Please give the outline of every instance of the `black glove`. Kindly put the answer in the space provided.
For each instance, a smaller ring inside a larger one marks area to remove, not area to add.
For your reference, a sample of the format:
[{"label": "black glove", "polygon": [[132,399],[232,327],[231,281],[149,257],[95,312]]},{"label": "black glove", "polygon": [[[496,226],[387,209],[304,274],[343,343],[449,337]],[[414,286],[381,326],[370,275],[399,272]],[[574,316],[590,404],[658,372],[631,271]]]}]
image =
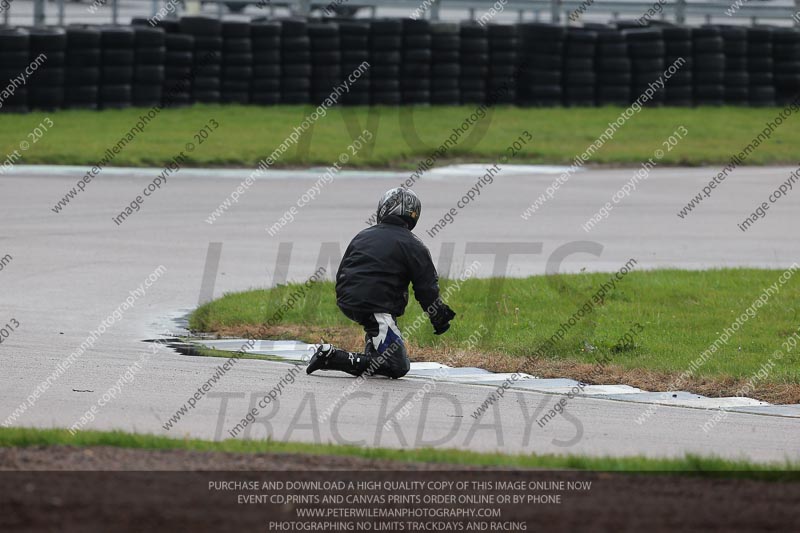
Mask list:
[{"label": "black glove", "polygon": [[455,312],[440,300],[437,300],[431,307],[429,310],[429,318],[434,328],[434,333],[437,335],[441,335],[449,329],[451,320],[456,316]]}]

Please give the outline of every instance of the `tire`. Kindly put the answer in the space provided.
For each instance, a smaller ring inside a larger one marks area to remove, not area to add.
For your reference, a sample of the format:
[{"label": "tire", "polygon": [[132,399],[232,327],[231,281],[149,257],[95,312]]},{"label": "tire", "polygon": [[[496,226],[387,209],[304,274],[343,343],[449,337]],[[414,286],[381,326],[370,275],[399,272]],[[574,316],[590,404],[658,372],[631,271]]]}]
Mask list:
[{"label": "tire", "polygon": [[220,103],[221,95],[219,91],[211,90],[205,90],[203,91],[197,91],[193,92],[192,97],[195,102],[202,103]]},{"label": "tire", "polygon": [[99,87],[98,95],[101,102],[131,102],[132,86],[128,84],[118,84],[116,85],[104,85]]},{"label": "tire", "polygon": [[430,33],[430,21],[423,19],[417,19],[407,18],[401,20],[402,33],[407,35],[428,34]]},{"label": "tire", "polygon": [[137,48],[146,48],[161,47],[165,46],[165,35],[164,30],[150,27],[136,26],[133,27],[134,37],[134,46]]},{"label": "tire", "polygon": [[624,29],[622,32],[627,42],[632,43],[646,42],[649,43],[662,41],[662,35],[660,30],[651,28],[635,28],[633,29]]},{"label": "tire", "polygon": [[274,91],[270,91],[256,92],[254,91],[251,96],[251,103],[258,105],[267,106],[278,105],[281,101],[281,96],[280,92]]},{"label": "tire", "polygon": [[412,49],[410,50],[405,50],[403,57],[403,61],[407,63],[409,62],[414,63],[425,63],[427,64],[431,62],[432,55],[430,50],[418,49]]},{"label": "tire", "polygon": [[[28,66],[30,60],[28,51],[10,51],[6,52],[0,51],[0,68],[4,68],[16,70],[20,70]],[[19,71],[15,75],[19,75]]]},{"label": "tire", "polygon": [[485,92],[486,87],[486,83],[483,79],[465,78],[461,77],[459,81],[459,87],[462,92]]},{"label": "tire", "polygon": [[721,53],[705,54],[695,55],[693,59],[693,67],[695,71],[718,70],[725,70],[725,55]]},{"label": "tire", "polygon": [[180,32],[185,34],[205,36],[220,36],[222,32],[222,24],[219,19],[201,16],[182,16],[179,21]]},{"label": "tire", "polygon": [[178,34],[165,34],[165,45],[168,51],[183,51],[190,52],[194,50],[194,37],[190,35]]},{"label": "tire", "polygon": [[194,42],[196,51],[213,50],[222,50],[223,42],[222,37],[216,36],[212,36],[205,35],[201,36],[195,36]]},{"label": "tire", "polygon": [[279,79],[259,79],[257,78],[252,81],[251,86],[254,93],[258,92],[265,93],[279,92],[281,85]]},{"label": "tire", "polygon": [[301,77],[310,77],[312,73],[311,65],[306,64],[304,65],[284,65],[282,71],[282,75],[289,78]]},{"label": "tire", "polygon": [[[67,50],[88,48],[93,49],[101,47],[101,40],[100,31],[95,27],[83,27],[69,26],[65,28],[67,46]],[[2,44],[0,37],[0,49],[6,49]]]},{"label": "tire", "polygon": [[223,39],[222,51],[225,55],[232,54],[252,54],[252,41],[249,39]]},{"label": "tire", "polygon": [[342,62],[341,53],[337,50],[332,50],[328,51],[320,51],[312,52],[311,57],[311,62],[317,64],[338,64]]},{"label": "tire", "polygon": [[99,94],[99,88],[95,85],[87,85],[83,86],[65,87],[65,100],[68,106],[72,103],[97,103]]},{"label": "tire", "polygon": [[489,72],[489,68],[488,65],[471,65],[468,64],[460,66],[460,74],[462,78],[466,78],[481,79],[487,77]]},{"label": "tire", "polygon": [[342,35],[340,39],[341,43],[341,50],[352,50],[369,49],[369,35]]},{"label": "tire", "polygon": [[310,51],[284,51],[282,54],[282,64],[288,64],[303,65],[311,63],[311,55]]},{"label": "tire", "polygon": [[488,40],[484,39],[469,39],[461,38],[460,49],[462,54],[488,54],[489,48]]},{"label": "tire", "polygon": [[272,51],[280,53],[281,47],[281,41],[280,37],[268,37],[258,38],[255,37],[251,40],[252,44],[252,48],[254,52],[270,52]]},{"label": "tire", "polygon": [[225,91],[223,90],[220,94],[220,103],[227,104],[233,104],[246,105],[250,103],[250,92],[237,92]]},{"label": "tire", "polygon": [[299,36],[295,37],[284,37],[281,42],[281,46],[283,51],[287,52],[310,51],[311,47],[311,39],[307,36]]},{"label": "tire", "polygon": [[461,37],[457,34],[450,35],[448,34],[437,35],[435,34],[431,36],[431,48],[435,50],[456,50],[460,49],[461,43]]},{"label": "tire", "polygon": [[28,104],[30,108],[35,109],[55,110],[63,107],[64,97],[64,91],[63,87],[31,87],[28,91]]},{"label": "tire", "polygon": [[167,80],[187,80],[191,78],[193,74],[193,66],[165,66],[165,75]]},{"label": "tire", "polygon": [[747,53],[749,57],[754,58],[764,58],[772,56],[773,48],[772,44],[768,42],[762,43],[752,43],[748,44]]},{"label": "tire", "polygon": [[33,52],[37,54],[41,52],[64,52],[66,49],[67,41],[66,32],[61,28],[31,28],[29,31],[29,49]]},{"label": "tire", "polygon": [[562,81],[564,85],[573,87],[578,86],[584,86],[593,87],[596,82],[596,74],[592,71],[569,72],[568,71],[564,73]]},{"label": "tire", "polygon": [[211,77],[198,77],[193,80],[192,86],[193,92],[204,91],[214,91],[219,90],[221,84],[219,78]]},{"label": "tire", "polygon": [[64,70],[64,84],[70,86],[95,85],[99,82],[101,74],[100,68],[95,67],[73,67]]},{"label": "tire", "polygon": [[400,65],[388,65],[376,64],[375,66],[371,67],[370,71],[371,71],[373,80],[376,79],[398,79],[400,75]]},{"label": "tire", "polygon": [[166,49],[163,47],[155,47],[153,48],[137,48],[135,52],[135,56],[134,60],[136,64],[157,65],[163,65],[166,61]]},{"label": "tire", "polygon": [[646,41],[646,46],[636,42],[629,44],[629,56],[633,59],[638,59],[663,58],[666,53],[666,48],[663,41]]},{"label": "tire", "polygon": [[429,104],[431,96],[429,91],[422,90],[420,91],[406,91],[402,93],[402,104]]},{"label": "tire", "polygon": [[311,86],[311,81],[306,78],[298,78],[291,77],[287,78],[282,78],[281,83],[281,89],[285,92],[308,91]]},{"label": "tire", "polygon": [[724,49],[724,42],[722,38],[718,36],[716,37],[705,37],[693,39],[692,43],[694,49],[705,54],[718,53],[723,53]]},{"label": "tire", "polygon": [[564,41],[555,40],[545,41],[523,41],[521,42],[520,49],[523,54],[540,53],[558,55],[563,55]]},{"label": "tire", "polygon": [[369,61],[370,55],[368,50],[365,49],[361,50],[346,50],[342,51],[341,56],[341,63],[357,63],[359,64],[364,61]]},{"label": "tire", "polygon": [[590,72],[594,71],[594,59],[583,59],[566,57],[564,64],[564,72],[573,71],[584,72],[588,71]]},{"label": "tire", "polygon": [[399,51],[377,51],[372,53],[371,62],[377,66],[392,65],[401,63],[401,55]]},{"label": "tire", "polygon": [[111,49],[131,50],[134,46],[134,33],[133,29],[129,27],[116,26],[114,27],[101,27],[100,31],[101,41],[101,45],[104,50]]},{"label": "tire", "polygon": [[145,65],[137,65],[134,69],[134,75],[133,77],[134,81],[140,84],[156,84],[160,85],[165,80],[165,70],[163,66]]},{"label": "tire", "polygon": [[132,101],[136,103],[157,103],[161,101],[163,92],[161,85],[142,84],[132,86]]},{"label": "tire", "polygon": [[270,65],[275,64],[280,64],[281,60],[281,55],[279,50],[260,50],[256,49],[253,54],[253,63],[256,64]]},{"label": "tire", "polygon": [[403,29],[401,21],[396,19],[376,19],[371,21],[370,31],[374,35],[400,35]]},{"label": "tire", "polygon": [[387,50],[391,51],[398,50],[398,51],[402,49],[403,42],[401,36],[389,35],[378,35],[372,37],[371,44],[373,50]]},{"label": "tire", "polygon": [[755,26],[747,28],[747,39],[749,44],[760,43],[771,43],[773,33],[772,29],[764,27],[759,27]]},{"label": "tire", "polygon": [[439,92],[458,91],[460,87],[459,79],[456,77],[446,77],[440,78],[432,77],[430,86],[433,92]]},{"label": "tire", "polygon": [[189,66],[193,65],[194,60],[194,56],[191,52],[179,51],[168,51],[165,55],[165,59],[164,63],[168,66]]},{"label": "tire", "polygon": [[642,72],[649,72],[658,71],[659,73],[663,72],[665,66],[663,59],[632,59],[631,64],[633,73]]},{"label": "tire", "polygon": [[264,38],[271,39],[280,38],[281,34],[281,23],[277,21],[253,21],[250,26],[250,35],[254,40]]},{"label": "tire", "polygon": [[432,40],[431,35],[427,34],[413,34],[404,36],[403,41],[403,48],[407,50],[412,49],[430,49],[432,44]]},{"label": "tire", "polygon": [[724,75],[724,84],[726,88],[737,87],[744,87],[748,86],[750,81],[750,77],[747,72],[733,71],[726,71]]},{"label": "tire", "polygon": [[352,92],[346,94],[342,96],[341,101],[341,105],[354,106],[369,106],[371,99],[371,94],[368,92]]},{"label": "tire", "polygon": [[373,92],[398,92],[400,88],[400,84],[399,80],[395,79],[372,79],[371,82],[371,88]]},{"label": "tire", "polygon": [[195,76],[200,77],[208,77],[219,78],[221,74],[222,70],[221,65],[217,64],[210,64],[206,65],[197,65],[192,68],[192,72]]},{"label": "tire", "polygon": [[135,57],[133,49],[126,50],[120,49],[105,49],[102,53],[102,62],[104,65],[115,66],[122,66],[133,65]]},{"label": "tire", "polygon": [[598,87],[595,97],[598,105],[609,104],[627,105],[631,99],[631,92],[630,87],[626,85],[627,86],[602,86]]},{"label": "tire", "polygon": [[248,67],[252,66],[253,62],[253,58],[252,54],[236,53],[238,54],[227,54],[223,56],[223,62],[226,67],[232,66],[243,67]]},{"label": "tire", "polygon": [[325,52],[336,52],[338,53],[341,47],[341,41],[337,38],[331,38],[311,37],[310,42],[310,46],[312,53]]},{"label": "tire", "polygon": [[587,43],[570,43],[568,40],[564,50],[566,58],[594,58],[596,51],[596,45]]},{"label": "tire", "polygon": [[624,42],[618,43],[602,43],[602,42],[597,45],[597,53],[598,57],[622,58],[627,57],[627,46]]},{"label": "tire", "polygon": [[132,81],[134,69],[132,66],[104,66],[101,70],[101,80],[103,85],[127,85]]},{"label": "tire", "polygon": [[251,35],[251,25],[249,22],[232,20],[222,20],[221,35],[226,39],[245,39],[249,40]]},{"label": "tire", "polygon": [[713,70],[709,69],[707,70],[698,70],[693,73],[693,80],[695,84],[706,85],[713,85],[718,84],[723,85],[725,81],[725,72],[722,70]]},{"label": "tire", "polygon": [[287,92],[281,92],[281,103],[292,105],[299,105],[306,104],[311,102],[311,94],[307,91],[291,91]]},{"label": "tire", "polygon": [[231,80],[227,79],[222,81],[220,87],[222,92],[237,93],[245,92],[249,93],[251,88],[251,84],[249,80],[241,81]]},{"label": "tire", "polygon": [[253,66],[253,77],[257,79],[264,79],[279,78],[282,73],[282,68],[278,65],[257,65],[257,64]]}]

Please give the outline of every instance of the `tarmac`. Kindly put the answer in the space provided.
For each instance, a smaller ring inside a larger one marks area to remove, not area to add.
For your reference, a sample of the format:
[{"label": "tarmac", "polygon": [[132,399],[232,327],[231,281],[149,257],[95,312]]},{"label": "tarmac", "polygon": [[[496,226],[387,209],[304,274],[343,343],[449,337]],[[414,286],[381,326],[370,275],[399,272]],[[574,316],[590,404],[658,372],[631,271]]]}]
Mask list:
[{"label": "tarmac", "polygon": [[[316,183],[323,170],[275,171],[255,182],[212,224],[207,219],[239,185],[250,171],[180,170],[118,226],[113,220],[160,173],[162,169],[106,169],[58,213],[52,209],[88,168],[17,167],[0,178],[0,265],[0,323],[14,326],[0,348],[4,369],[0,391],[0,423],[15,426],[109,429],[214,439],[228,437],[252,407],[259,413],[235,438],[336,442],[395,447],[432,446],[488,451],[667,457],[691,453],[763,461],[800,460],[800,426],[791,415],[765,415],[757,405],[748,412],[717,411],[682,405],[660,405],[641,423],[636,422],[653,404],[621,401],[612,394],[571,397],[564,411],[540,427],[539,420],[564,396],[539,390],[513,389],[476,420],[471,415],[485,400],[495,385],[429,380],[424,375],[395,381],[368,379],[349,395],[342,395],[356,380],[331,374],[308,376],[283,362],[240,360],[223,373],[218,369],[226,360],[184,356],[164,346],[141,342],[177,332],[187,312],[214,295],[306,279],[321,265],[330,276],[350,238],[364,226],[382,192],[408,178],[404,172],[342,172],[272,237],[267,230]],[[675,214],[720,170],[715,168],[656,168],[588,234],[581,226],[630,179],[635,169],[589,169],[574,175],[527,221],[520,216],[559,174],[560,168],[507,167],[435,237],[416,232],[430,248],[441,273],[455,276],[478,259],[480,275],[524,276],[549,272],[614,271],[634,257],[637,269],[738,267],[789,268],[800,255],[800,241],[791,237],[800,217],[799,198],[788,193],[745,233],[736,226],[795,170],[791,167],[740,168],[683,220]],[[433,170],[413,187],[424,201],[420,227],[426,229],[458,202],[484,172],[484,164]],[[197,394],[194,405],[168,430],[163,426]],[[701,429],[710,417],[725,413],[709,432]],[[332,404],[339,408],[320,418]]]}]

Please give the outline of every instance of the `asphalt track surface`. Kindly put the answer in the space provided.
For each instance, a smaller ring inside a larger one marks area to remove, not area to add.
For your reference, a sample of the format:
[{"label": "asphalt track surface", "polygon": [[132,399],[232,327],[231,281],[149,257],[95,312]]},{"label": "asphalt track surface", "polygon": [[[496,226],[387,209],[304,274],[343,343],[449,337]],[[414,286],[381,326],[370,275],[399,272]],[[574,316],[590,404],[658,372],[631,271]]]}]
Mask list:
[{"label": "asphalt track surface", "polygon": [[[87,169],[19,168],[0,178],[0,257],[12,256],[0,271],[0,324],[20,323],[0,347],[3,371],[0,380],[0,423],[6,418],[161,264],[165,269],[159,279],[10,426],[71,427],[118,382],[117,397],[103,405],[84,429],[115,429],[180,437],[223,438],[257,400],[275,387],[291,367],[282,363],[241,360],[168,432],[162,426],[214,373],[223,360],[183,356],[167,348],[153,349],[141,340],[164,334],[198,302],[210,242],[222,243],[214,294],[270,285],[284,277],[302,282],[315,270],[322,243],[338,243],[341,251],[370,215],[380,194],[406,177],[406,173],[341,174],[273,238],[265,231],[319,178],[319,172],[276,173],[258,181],[213,225],[205,220],[236,187],[246,173],[184,170],[172,178],[119,227],[112,220],[161,170],[114,170],[98,177],[58,215],[51,208]],[[642,268],[670,267],[695,269],[722,266],[787,267],[800,257],[800,241],[792,236],[800,218],[800,196],[787,195],[745,234],[736,227],[794,168],[740,168],[685,220],[675,214],[719,169],[657,169],[589,235],[579,227],[630,177],[632,169],[587,170],[574,177],[528,222],[519,216],[558,174],[507,168],[434,239],[424,232],[478,180],[480,167],[432,172],[414,186],[424,203],[419,232],[438,262],[442,243],[454,243],[451,275],[477,258],[482,264],[481,275],[491,275],[495,263],[492,255],[464,253],[474,243],[516,243],[541,243],[541,252],[511,255],[506,275],[542,274],[557,249],[576,251],[560,264],[560,271],[614,271],[633,256]],[[335,442],[398,447],[430,445],[488,451],[614,455],[678,456],[688,452],[762,461],[800,459],[800,425],[792,418],[732,413],[707,434],[700,429],[711,413],[697,409],[661,406],[644,425],[634,421],[649,406],[577,397],[568,403],[567,413],[539,429],[533,417],[560,397],[531,392],[508,395],[477,423],[469,416],[489,394],[490,388],[440,382],[395,428],[385,429],[382,423],[424,385],[424,381],[368,379],[329,420],[313,422],[353,382],[350,377],[300,374],[244,433],[244,438]],[[147,358],[129,383],[118,380],[141,356]],[[280,242],[293,243],[291,259],[278,261]]]}]

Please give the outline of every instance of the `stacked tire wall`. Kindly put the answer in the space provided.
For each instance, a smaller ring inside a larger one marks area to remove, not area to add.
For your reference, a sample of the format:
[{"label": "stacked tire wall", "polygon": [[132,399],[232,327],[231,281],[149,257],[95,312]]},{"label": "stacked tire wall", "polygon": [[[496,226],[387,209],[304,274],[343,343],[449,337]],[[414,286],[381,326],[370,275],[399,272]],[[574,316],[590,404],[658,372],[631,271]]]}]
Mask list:
[{"label": "stacked tire wall", "polygon": [[48,58],[34,77],[32,77],[28,89],[28,106],[34,109],[50,110],[62,108],[64,104],[64,89],[66,54],[66,32],[60,28],[35,28],[30,30],[30,45],[28,58],[31,63],[42,54]]},{"label": "stacked tire wall", "polygon": [[[318,105],[366,61],[370,65],[338,100],[343,105],[452,105],[507,104],[523,106],[572,106],[627,105],[658,87],[646,105],[731,105],[764,106],[791,103],[800,92],[800,31],[789,27],[707,25],[692,28],[660,22],[642,28],[638,23],[594,24],[571,28],[538,22],[484,26],[472,21],[457,23],[404,19],[265,19],[249,22],[220,20],[195,15],[150,26],[146,20],[134,20],[132,27],[106,26],[69,26],[65,28],[0,28],[0,82],[17,78],[36,58],[45,57],[25,83],[1,102],[0,112],[73,108],[108,109],[209,103]],[[681,58],[683,62],[661,88],[660,77]]]},{"label": "stacked tire wall", "polygon": [[274,105],[280,103],[281,77],[281,26],[278,22],[266,21],[259,21],[251,25],[251,34],[253,54],[253,73],[251,85],[251,102],[260,105]]},{"label": "stacked tire wall", "polygon": [[[339,23],[341,59],[342,59],[341,68],[342,75],[345,76],[359,68],[365,62],[370,63],[369,34],[370,27],[367,22],[360,21],[344,20]],[[342,103],[348,105],[369,105],[371,101],[372,72],[368,70],[350,87],[350,91],[342,96]]]},{"label": "stacked tire wall", "polygon": [[682,68],[671,77],[664,90],[664,104],[671,106],[691,106],[694,98],[694,89],[695,71],[697,67],[697,59],[693,53],[695,49],[692,37],[692,29],[685,27],[663,27],[662,34],[664,44],[665,56],[664,60],[666,65],[672,65],[682,59],[686,62]]},{"label": "stacked tire wall", "polygon": [[134,71],[132,91],[132,104],[138,107],[151,107],[159,105],[162,100],[165,77],[166,48],[164,31],[142,26],[134,26]]},{"label": "stacked tire wall", "polygon": [[281,60],[281,103],[290,104],[302,104],[311,102],[311,42],[308,32],[308,24],[304,21],[293,20],[281,22],[281,43],[282,47]]},{"label": "stacked tire wall", "polygon": [[65,76],[65,99],[64,104],[65,108],[88,109],[94,109],[98,107],[99,84],[101,72],[101,38],[99,28],[90,28],[71,27],[66,29]]},{"label": "stacked tire wall", "polygon": [[223,40],[222,53],[221,85],[220,98],[222,103],[248,104],[250,100],[251,88],[251,81],[253,77],[253,58],[251,32],[251,26],[250,22],[234,21],[223,21],[222,26],[222,36]]},{"label": "stacked tire wall", "polygon": [[371,76],[372,105],[399,105],[402,101],[400,90],[400,76],[402,41],[403,37],[401,20],[380,20],[371,22],[370,39],[371,61]]},{"label": "stacked tire wall", "polygon": [[459,105],[461,100],[461,86],[460,82],[461,72],[460,60],[461,56],[461,43],[460,28],[458,24],[445,22],[433,22],[431,28],[431,103],[438,105]]}]

